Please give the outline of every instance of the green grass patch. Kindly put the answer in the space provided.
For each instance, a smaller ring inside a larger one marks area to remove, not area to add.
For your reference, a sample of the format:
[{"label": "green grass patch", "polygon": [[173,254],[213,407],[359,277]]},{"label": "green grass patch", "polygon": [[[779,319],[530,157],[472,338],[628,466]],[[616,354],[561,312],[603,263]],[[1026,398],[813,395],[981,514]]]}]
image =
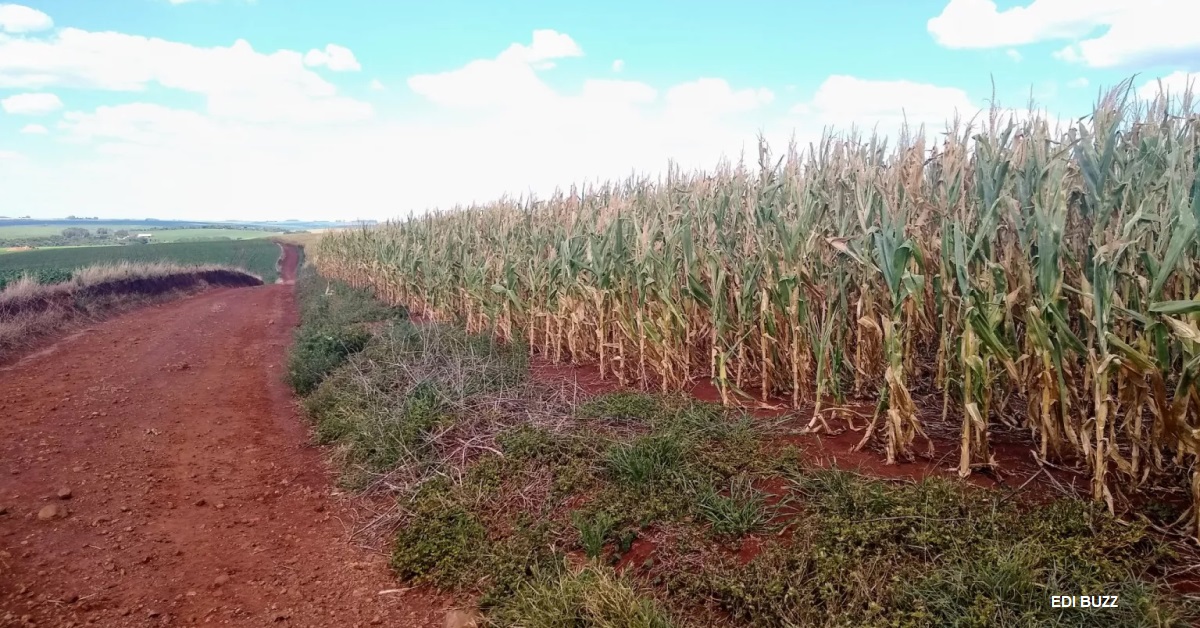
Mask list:
[{"label": "green grass patch", "polygon": [[763,495],[753,487],[748,477],[743,475],[732,479],[728,495],[724,495],[711,485],[705,487],[697,497],[697,508],[702,518],[709,523],[714,534],[722,536],[741,536],[762,529],[769,519]]},{"label": "green grass patch", "polygon": [[298,394],[306,395],[314,391],[329,373],[346,362],[350,356],[364,349],[371,337],[364,325],[368,323],[405,318],[405,311],[383,306],[367,291],[323,280],[309,267],[300,272],[296,288],[301,310],[301,321],[288,362],[288,382]]},{"label": "green grass patch", "polygon": [[[795,535],[786,543],[774,543],[747,566],[717,558],[698,574],[678,574],[675,584],[695,600],[716,600],[715,608],[750,626],[1079,626],[1091,621],[1109,625],[1186,626],[1198,616],[1188,604],[1170,600],[1165,590],[1152,584],[1152,569],[1166,560],[1169,553],[1140,526],[1122,524],[1087,504],[1067,500],[1028,510],[1003,501],[997,494],[938,479],[910,485],[870,480],[837,470],[806,473],[795,484],[805,509],[794,523]],[[1129,605],[1119,609],[1052,609],[1051,594],[1122,594]]]},{"label": "green grass patch", "polygon": [[616,421],[639,422],[650,423],[661,419],[669,412],[667,399],[633,392],[615,392],[594,397],[581,404],[577,410],[579,417],[607,419]]},{"label": "green grass patch", "polygon": [[526,628],[671,628],[675,625],[668,614],[655,602],[638,594],[629,582],[618,577],[609,570],[601,567],[589,567],[575,572],[560,568],[546,573],[537,573],[518,589],[512,597],[494,609],[490,617],[495,625]]},{"label": "green grass patch", "polygon": [[572,520],[580,536],[582,547],[589,558],[599,558],[603,548],[615,531],[620,519],[603,509],[589,513],[581,511],[572,512]]},{"label": "green grass patch", "polygon": [[639,438],[630,443],[615,444],[609,449],[606,459],[607,468],[616,482],[627,487],[638,489],[645,489],[673,478],[682,470],[685,450],[685,445],[679,436],[672,434],[658,434]]},{"label": "green grass patch", "polygon": [[428,582],[451,588],[469,584],[480,575],[489,543],[486,529],[475,515],[462,505],[452,500],[453,492],[446,482],[434,481],[421,488],[410,505],[412,516],[408,524],[400,530],[394,543],[391,564],[397,575],[402,579],[420,583]]}]

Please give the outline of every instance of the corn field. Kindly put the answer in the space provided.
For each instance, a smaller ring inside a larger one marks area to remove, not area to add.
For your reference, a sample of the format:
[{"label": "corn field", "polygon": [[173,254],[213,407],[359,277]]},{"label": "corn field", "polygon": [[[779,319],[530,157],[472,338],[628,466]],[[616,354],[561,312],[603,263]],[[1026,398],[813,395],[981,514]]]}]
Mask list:
[{"label": "corn field", "polygon": [[933,450],[911,392],[916,386],[942,391],[941,420],[961,422],[960,476],[997,464],[988,437],[996,424],[1029,430],[1041,459],[1065,461],[1089,473],[1094,498],[1108,503],[1153,484],[1190,492],[1193,507],[1176,523],[1200,536],[1200,384],[1200,268],[1196,251],[1200,209],[1200,124],[1190,93],[1137,100],[1128,81],[1099,98],[1090,116],[1052,128],[1045,116],[985,111],[969,122],[954,120],[936,142],[923,133],[901,133],[893,149],[878,136],[828,134],[804,151],[793,145],[778,160],[761,139],[757,166],[723,164],[712,172],[688,174],[673,167],[660,179],[637,178],[558,193],[548,200],[506,201],[425,215],[375,228],[328,234],[311,253],[318,269],[432,319],[451,320],[528,345],[550,361],[593,365],[622,384],[672,392],[709,378],[728,404],[750,399],[785,399],[798,408],[812,408],[810,430],[828,430],[829,405],[851,397],[878,404],[858,447],[878,441],[890,463]]}]

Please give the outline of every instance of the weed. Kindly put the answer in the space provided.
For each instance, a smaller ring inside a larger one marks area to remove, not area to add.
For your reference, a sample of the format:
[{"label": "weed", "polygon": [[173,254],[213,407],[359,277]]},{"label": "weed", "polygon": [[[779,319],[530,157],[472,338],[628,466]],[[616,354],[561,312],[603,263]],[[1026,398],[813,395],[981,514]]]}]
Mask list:
[{"label": "weed", "polygon": [[579,417],[603,419],[625,422],[635,422],[650,423],[660,419],[667,411],[664,399],[645,394],[623,391],[599,395],[590,399],[579,406],[576,412]]},{"label": "weed", "polygon": [[723,496],[712,485],[708,485],[698,496],[697,506],[700,516],[711,524],[713,534],[738,537],[759,529],[765,524],[768,518],[761,493],[752,487],[749,477],[742,475],[731,480],[729,497]]},{"label": "weed", "polygon": [[579,511],[572,512],[572,522],[580,534],[581,542],[586,554],[589,558],[599,558],[604,545],[620,520],[603,509],[590,514]]},{"label": "weed", "polygon": [[545,573],[538,573],[515,592],[514,596],[504,604],[495,608],[492,618],[496,625],[526,628],[560,628],[568,626],[578,628],[670,628],[674,623],[654,601],[639,596],[628,582],[618,577],[609,569],[598,567],[589,567],[577,572],[568,572],[561,568]]},{"label": "weed", "polygon": [[558,439],[553,434],[546,430],[527,425],[522,425],[497,435],[497,442],[507,456],[517,459],[526,460],[538,460],[554,455],[559,445]]},{"label": "weed", "polygon": [[1167,601],[1149,585],[1137,585],[1137,571],[1161,561],[1164,555],[1137,525],[1123,525],[1086,504],[1066,500],[1026,511],[1000,501],[994,493],[966,489],[948,482],[932,480],[912,485],[894,485],[835,470],[811,472],[797,482],[807,509],[788,544],[772,544],[746,566],[719,559],[710,561],[701,573],[677,575],[676,587],[697,600],[715,600],[721,610],[754,626],[829,625],[996,626],[1076,626],[1087,621],[1082,615],[1048,607],[1052,592],[1075,595],[1115,593],[1130,594],[1131,607],[1111,616],[1129,620],[1115,625],[1184,625],[1179,618],[1193,618],[1192,611]]},{"label": "weed", "polygon": [[344,363],[349,356],[362,350],[371,336],[364,330],[355,326],[335,329],[303,328],[297,332],[297,337],[289,358],[288,369],[288,382],[296,392],[302,395],[310,394],[324,378],[337,367]]},{"label": "weed", "polygon": [[364,323],[404,317],[403,311],[381,306],[368,292],[321,279],[309,268],[301,271],[296,290],[300,301],[302,323],[296,333],[288,364],[288,382],[299,395],[307,395],[313,392],[322,381],[352,355],[363,350],[371,339],[371,334],[363,327]]},{"label": "weed", "polygon": [[519,588],[538,574],[552,573],[561,568],[566,557],[554,548],[552,524],[544,520],[532,522],[530,517],[521,516],[513,527],[512,532],[499,541],[492,544],[484,554],[486,583],[480,603],[483,608],[488,609],[509,600]]},{"label": "weed", "polygon": [[454,587],[467,585],[478,572],[482,554],[489,544],[486,530],[474,515],[452,499],[449,486],[439,482],[431,482],[422,488],[414,498],[411,521],[398,532],[393,548],[391,564],[400,579],[418,582],[431,582],[441,586]]},{"label": "weed", "polygon": [[640,438],[629,444],[618,444],[611,447],[605,460],[609,471],[617,482],[626,486],[643,489],[665,480],[674,472],[682,467],[684,455],[684,445],[680,438],[672,434],[659,434]]}]

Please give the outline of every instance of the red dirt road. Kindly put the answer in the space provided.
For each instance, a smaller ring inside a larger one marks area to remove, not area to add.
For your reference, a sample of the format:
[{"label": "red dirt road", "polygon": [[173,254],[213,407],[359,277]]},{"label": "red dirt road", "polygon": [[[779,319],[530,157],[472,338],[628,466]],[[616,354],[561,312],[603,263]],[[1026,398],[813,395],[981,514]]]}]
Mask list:
[{"label": "red dirt road", "polygon": [[[296,317],[292,286],[279,284],[252,288],[222,289],[124,315],[93,327],[0,371],[0,626],[196,626],[441,626],[450,601],[418,590],[403,592],[387,571],[385,555],[354,546],[347,531],[354,525],[353,500],[337,495],[323,452],[310,446],[308,432],[282,379],[286,351]],[[50,505],[66,508],[65,517],[38,518]]]}]

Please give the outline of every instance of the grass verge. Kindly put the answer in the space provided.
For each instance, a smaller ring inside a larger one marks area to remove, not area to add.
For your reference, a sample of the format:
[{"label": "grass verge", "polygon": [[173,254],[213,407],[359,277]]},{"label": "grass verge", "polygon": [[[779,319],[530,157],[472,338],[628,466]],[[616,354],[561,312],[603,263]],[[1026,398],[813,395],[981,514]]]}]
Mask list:
[{"label": "grass verge", "polygon": [[[794,451],[770,446],[771,428],[746,415],[686,399],[629,393],[604,394],[577,404],[578,392],[564,384],[532,380],[523,352],[445,324],[417,324],[372,304],[368,295],[307,275],[301,277],[305,325],[341,341],[308,345],[302,328],[293,360],[320,373],[304,400],[319,439],[335,446],[350,485],[391,494],[400,512],[393,521],[392,566],[400,579],[475,596],[488,621],[495,626],[1081,626],[1188,626],[1200,619],[1196,602],[1165,585],[1165,575],[1188,559],[1141,522],[1119,522],[1090,504],[1070,499],[1031,501],[938,478],[916,483],[870,479],[842,470],[808,468]],[[1052,608],[1050,595],[1117,595],[1118,609]]]}]

